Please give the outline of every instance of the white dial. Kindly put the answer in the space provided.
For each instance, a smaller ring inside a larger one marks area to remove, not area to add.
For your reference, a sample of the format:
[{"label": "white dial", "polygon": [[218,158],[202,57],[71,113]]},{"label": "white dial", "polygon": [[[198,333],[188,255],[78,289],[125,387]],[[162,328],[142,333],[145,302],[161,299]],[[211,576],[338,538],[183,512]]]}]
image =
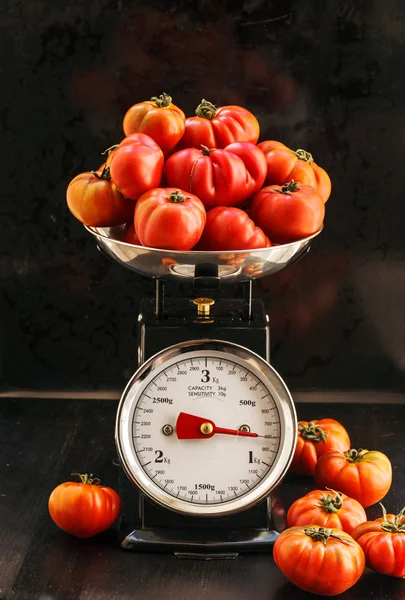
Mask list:
[{"label": "white dial", "polygon": [[160,504],[183,513],[199,515],[220,515],[244,509],[265,497],[281,479],[291,460],[296,438],[296,418],[292,400],[286,387],[275,371],[262,359],[245,348],[226,342],[203,340],[176,345],[158,354],[142,366],[130,381],[122,397],[117,418],[117,445],[123,465],[129,476],[145,494]]}]

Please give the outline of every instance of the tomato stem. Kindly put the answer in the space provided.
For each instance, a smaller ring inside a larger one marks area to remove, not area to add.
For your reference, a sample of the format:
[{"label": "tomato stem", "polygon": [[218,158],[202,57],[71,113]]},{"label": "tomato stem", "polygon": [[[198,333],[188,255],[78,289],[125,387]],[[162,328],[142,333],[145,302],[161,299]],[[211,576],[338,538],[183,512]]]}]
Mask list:
[{"label": "tomato stem", "polygon": [[103,155],[107,154],[107,156],[109,156],[111,152],[115,149],[119,147],[119,144],[114,144],[106,149],[100,154]]},{"label": "tomato stem", "polygon": [[288,194],[296,192],[300,185],[300,182],[296,182],[293,180],[289,181],[291,182],[286,183],[282,186],[281,190],[277,190],[282,194]]},{"label": "tomato stem", "polygon": [[298,424],[299,433],[305,438],[312,441],[317,442],[323,441],[325,444],[327,435],[322,428],[316,425],[311,420],[306,427],[300,422]]},{"label": "tomato stem", "polygon": [[184,195],[183,196],[179,190],[177,190],[171,193],[169,198],[170,202],[175,203],[182,203],[186,202],[186,198]]},{"label": "tomato stem", "polygon": [[75,476],[79,477],[82,483],[92,485],[100,485],[101,482],[99,478],[93,478],[92,474],[88,475],[89,474],[71,473],[71,476]]},{"label": "tomato stem", "polygon": [[102,180],[111,181],[110,167],[106,165],[105,165],[100,175],[95,171],[91,171],[91,174],[97,178],[97,179]]},{"label": "tomato stem", "polygon": [[361,461],[368,452],[368,450],[362,449],[351,449],[343,454],[345,455],[347,461],[352,463],[356,463]]},{"label": "tomato stem", "polygon": [[200,104],[197,108],[195,112],[195,114],[199,117],[211,120],[215,117],[216,113],[216,106],[210,102],[205,100],[203,98]]},{"label": "tomato stem", "polygon": [[211,152],[211,151],[208,147],[201,144],[201,151],[204,155],[209,156]]},{"label": "tomato stem", "polygon": [[335,513],[339,511],[343,506],[343,498],[341,492],[335,492],[333,490],[329,490],[334,492],[337,495],[334,498],[330,493],[325,496],[322,495],[320,498],[320,504],[315,506],[320,508],[330,513]]},{"label": "tomato stem", "polygon": [[343,538],[333,533],[333,529],[313,526],[311,526],[304,529],[305,534],[310,537],[315,541],[321,541],[325,546],[329,538],[336,539],[345,543],[353,543],[349,539]]},{"label": "tomato stem", "polygon": [[380,503],[382,510],[384,519],[381,524],[381,528],[385,531],[395,534],[396,533],[405,533],[405,507],[396,515],[393,521],[388,518],[386,510],[384,506]]},{"label": "tomato stem", "polygon": [[310,163],[314,162],[314,160],[312,154],[303,149],[297,149],[294,153],[297,157],[297,158],[306,162]]},{"label": "tomato stem", "polygon": [[151,100],[159,108],[165,108],[169,106],[172,102],[172,97],[165,93],[164,93],[157,97],[152,97]]}]

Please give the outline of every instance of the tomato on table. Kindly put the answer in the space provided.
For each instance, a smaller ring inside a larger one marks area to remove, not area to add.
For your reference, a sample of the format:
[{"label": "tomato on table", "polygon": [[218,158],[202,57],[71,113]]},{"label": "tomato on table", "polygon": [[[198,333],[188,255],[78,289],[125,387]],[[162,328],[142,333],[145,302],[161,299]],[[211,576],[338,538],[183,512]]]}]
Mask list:
[{"label": "tomato on table", "polygon": [[261,142],[258,146],[263,152],[266,158],[267,164],[267,168],[266,185],[282,185],[292,180],[299,181],[304,185],[308,185],[315,188],[325,204],[331,193],[331,181],[329,176],[326,171],[315,163],[312,154],[302,149],[294,151],[283,144],[276,141],[270,140]]},{"label": "tomato on table", "polygon": [[362,506],[366,508],[379,501],[387,494],[392,482],[392,467],[390,461],[386,455],[378,451],[369,451],[365,449],[351,449],[346,452],[332,450],[322,455],[316,465],[314,473],[316,485],[320,487],[327,487],[338,490],[359,501]]},{"label": "tomato on table", "polygon": [[263,154],[254,144],[247,142],[236,142],[223,149],[211,149],[204,147],[200,149],[192,148],[181,150],[168,158],[165,168],[165,174],[168,185],[174,187],[178,187],[197,195],[204,204],[207,210],[216,206],[230,206],[241,207],[254,194],[262,187],[266,173],[266,162]]},{"label": "tomato on table", "polygon": [[377,572],[395,577],[405,578],[405,506],[397,515],[391,514],[387,514],[386,509],[382,505],[383,516],[373,521],[367,521],[359,525],[353,532],[353,537],[363,549],[366,559],[366,565]]},{"label": "tomato on table", "polygon": [[107,160],[110,165],[111,176],[112,180],[115,184],[126,197],[136,201],[144,192],[159,186],[162,178],[164,163],[164,156],[162,150],[151,137],[142,133],[134,133],[121,141],[118,147],[114,149],[110,156]]},{"label": "tomato on table", "polygon": [[313,475],[316,464],[320,456],[333,449],[345,451],[350,449],[350,438],[345,428],[338,421],[327,418],[322,420],[304,421],[298,422],[298,435],[296,447],[290,470],[294,473],[302,475]]},{"label": "tomato on table", "polygon": [[232,207],[217,207],[210,210],[207,214],[207,218],[205,227],[199,243],[197,247],[198,250],[213,251],[243,250],[268,247],[272,244],[260,228],[255,225],[246,212],[238,208]]},{"label": "tomato on table", "polygon": [[123,195],[118,188],[111,180],[110,169],[106,165],[102,170],[82,173],[78,175],[69,183],[66,194],[66,198],[69,209],[76,218],[85,225],[96,227],[107,227],[119,225],[133,219],[134,209],[134,203]]},{"label": "tomato on table", "polygon": [[288,527],[303,525],[316,525],[329,528],[339,529],[351,535],[354,529],[361,523],[367,520],[366,513],[360,503],[344,494],[331,490],[326,491],[322,490],[315,490],[296,500],[291,506],[287,514],[287,523]]},{"label": "tomato on table", "polygon": [[211,148],[215,148],[222,149],[235,142],[249,142],[256,144],[260,134],[260,129],[259,124],[255,116],[246,109],[240,106],[233,105],[220,107],[218,108],[210,102],[203,99],[195,112],[197,116],[188,118],[185,120],[185,131],[183,136],[176,148],[176,150],[187,148],[195,148],[200,149],[202,145]]},{"label": "tomato on table", "polygon": [[300,182],[291,181],[282,186],[276,185],[264,187],[256,194],[250,208],[251,215],[256,224],[260,227],[272,241],[282,244],[304,239],[318,232],[322,226],[325,214],[325,205],[315,189],[310,186],[301,184]]},{"label": "tomato on table", "polygon": [[143,133],[149,136],[164,150],[170,150],[177,144],[184,134],[185,128],[185,116],[182,110],[172,103],[172,99],[168,94],[164,93],[158,97],[152,97],[151,100],[135,104],[129,109],[125,115],[123,123],[124,134],[128,136],[134,133]]},{"label": "tomato on table", "polygon": [[283,531],[276,540],[273,549],[273,556],[276,564],[287,578],[298,587],[314,594],[330,596],[340,594],[354,585],[364,572],[365,564],[364,552],[357,542],[348,534],[338,529],[313,526],[296,526]]},{"label": "tomato on table", "polygon": [[89,538],[111,527],[118,517],[121,510],[121,501],[117,493],[112,488],[101,486],[99,478],[92,478],[92,475],[74,473],[71,475],[80,477],[80,482],[65,482],[56,487],[51,494],[48,503],[49,512],[54,522],[63,530],[79,538]]},{"label": "tomato on table", "polygon": [[200,239],[206,220],[206,212],[204,206],[198,197],[185,191],[174,188],[158,188],[149,191],[140,197],[135,208],[134,221],[135,229],[143,246],[165,249],[187,251],[192,249]]}]

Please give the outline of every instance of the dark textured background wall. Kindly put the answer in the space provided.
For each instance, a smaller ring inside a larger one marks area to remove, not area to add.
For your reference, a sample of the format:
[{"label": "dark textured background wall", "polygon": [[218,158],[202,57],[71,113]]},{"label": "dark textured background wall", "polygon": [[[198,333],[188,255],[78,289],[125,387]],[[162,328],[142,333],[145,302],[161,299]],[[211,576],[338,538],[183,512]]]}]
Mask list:
[{"label": "dark textured background wall", "polygon": [[[133,103],[165,91],[190,115],[203,96],[218,105],[240,102],[259,116],[263,139],[276,138],[293,147],[306,147],[331,174],[334,188],[328,206],[325,230],[303,262],[257,284],[256,294],[264,298],[272,321],[272,361],[292,388],[362,389],[404,390],[405,354],[404,208],[403,191],[405,140],[405,3],[400,0],[329,0],[325,2],[305,0],[147,0],[89,0],[3,0],[1,10],[1,156],[2,182],[0,204],[0,389],[33,388],[70,390],[121,388],[135,367],[134,326],[139,296],[152,290],[151,282],[137,278],[102,258],[86,231],[69,214],[64,200],[67,183],[76,173],[100,165],[100,151],[122,138],[121,121],[125,110]],[[171,288],[169,294],[186,293],[186,288]]]}]

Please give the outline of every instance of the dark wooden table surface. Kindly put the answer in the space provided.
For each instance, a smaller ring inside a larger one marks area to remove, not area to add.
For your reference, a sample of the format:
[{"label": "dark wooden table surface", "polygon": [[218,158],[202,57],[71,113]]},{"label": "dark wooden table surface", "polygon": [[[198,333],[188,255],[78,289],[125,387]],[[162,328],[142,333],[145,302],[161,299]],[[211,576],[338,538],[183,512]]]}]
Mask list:
[{"label": "dark wooden table surface", "polygon": [[[115,486],[118,468],[113,463],[116,457],[113,436],[116,403],[112,401],[83,401],[12,399],[0,399],[0,600],[76,600],[124,600],[136,598],[144,600],[182,599],[239,600],[303,600],[315,597],[290,585],[275,566],[271,555],[245,555],[233,560],[200,561],[179,559],[169,554],[151,554],[129,553],[120,549],[118,532],[114,529],[88,540],[81,540],[71,537],[58,529],[48,515],[47,502],[50,493],[57,484],[70,478],[70,473],[76,471],[97,473],[105,484]],[[298,416],[303,419],[330,417],[343,421],[350,433],[353,447],[375,448],[384,451],[392,459],[394,478],[393,485],[384,502],[389,512],[398,512],[405,503],[404,451],[405,447],[405,405],[386,405],[298,404]],[[405,600],[405,581],[381,576],[368,570],[355,587],[340,596],[341,600],[364,599]],[[310,480],[288,476],[277,490],[279,500],[288,507],[293,500],[313,488]],[[367,510],[369,517],[376,518],[378,505]]]}]

